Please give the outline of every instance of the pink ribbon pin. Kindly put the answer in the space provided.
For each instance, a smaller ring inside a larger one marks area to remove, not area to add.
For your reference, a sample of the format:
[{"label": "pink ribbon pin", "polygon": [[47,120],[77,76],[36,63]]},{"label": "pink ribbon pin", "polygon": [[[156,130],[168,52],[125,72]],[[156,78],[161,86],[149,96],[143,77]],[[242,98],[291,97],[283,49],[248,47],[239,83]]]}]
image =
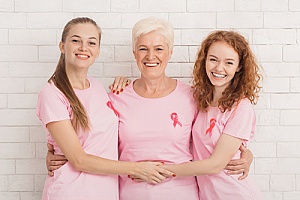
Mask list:
[{"label": "pink ribbon pin", "polygon": [[216,121],[216,119],[212,118],[210,120],[210,127],[206,130],[206,134],[210,133],[209,134],[210,138],[212,135],[212,129],[214,128]]},{"label": "pink ribbon pin", "polygon": [[176,125],[177,124],[182,127],[182,126],[181,122],[179,122],[177,113],[173,113],[171,114],[171,118],[173,121],[173,125],[175,129]]},{"label": "pink ribbon pin", "polygon": [[114,108],[112,102],[110,101],[109,100],[106,104],[109,108],[113,110],[116,116],[120,116],[119,115],[118,111]]}]

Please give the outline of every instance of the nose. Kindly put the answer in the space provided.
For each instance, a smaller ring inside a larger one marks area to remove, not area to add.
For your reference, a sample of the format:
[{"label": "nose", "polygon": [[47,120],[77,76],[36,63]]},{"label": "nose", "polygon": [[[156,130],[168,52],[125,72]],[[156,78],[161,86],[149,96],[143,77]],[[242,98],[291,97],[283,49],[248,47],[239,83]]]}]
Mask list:
[{"label": "nose", "polygon": [[87,44],[85,42],[81,42],[79,48],[79,49],[83,51],[87,50]]},{"label": "nose", "polygon": [[220,71],[221,70],[223,69],[223,62],[217,62],[215,68]]},{"label": "nose", "polygon": [[153,60],[156,56],[155,57],[155,52],[153,50],[149,50],[147,56],[149,60]]}]

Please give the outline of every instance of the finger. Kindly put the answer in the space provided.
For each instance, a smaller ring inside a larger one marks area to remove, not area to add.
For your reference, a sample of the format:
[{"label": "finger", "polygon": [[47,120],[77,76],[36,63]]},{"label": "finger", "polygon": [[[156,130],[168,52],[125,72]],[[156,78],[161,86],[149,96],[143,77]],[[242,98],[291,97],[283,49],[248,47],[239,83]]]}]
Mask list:
[{"label": "finger", "polygon": [[176,175],[172,172],[168,170],[160,168],[159,171],[160,174],[164,177],[176,177]]},{"label": "finger", "polygon": [[54,152],[54,148],[53,145],[52,145],[49,143],[47,143],[47,145],[48,151],[53,152]]},{"label": "finger", "polygon": [[48,171],[54,171],[60,168],[62,165],[58,165],[56,166],[49,166],[47,167]]},{"label": "finger", "polygon": [[48,176],[53,177],[54,175],[54,173],[52,171],[48,170]]},{"label": "finger", "polygon": [[239,149],[242,153],[248,150],[244,145],[241,145]]},{"label": "finger", "polygon": [[246,170],[244,169],[238,169],[240,170],[230,171],[225,172],[230,175],[235,175],[244,173]]},{"label": "finger", "polygon": [[118,86],[120,83],[120,81],[121,77],[119,76],[117,76],[114,81],[113,86],[113,92],[116,91],[117,91],[118,87]]},{"label": "finger", "polygon": [[247,177],[248,177],[249,172],[247,171],[243,173],[238,179],[239,180],[243,180]]}]

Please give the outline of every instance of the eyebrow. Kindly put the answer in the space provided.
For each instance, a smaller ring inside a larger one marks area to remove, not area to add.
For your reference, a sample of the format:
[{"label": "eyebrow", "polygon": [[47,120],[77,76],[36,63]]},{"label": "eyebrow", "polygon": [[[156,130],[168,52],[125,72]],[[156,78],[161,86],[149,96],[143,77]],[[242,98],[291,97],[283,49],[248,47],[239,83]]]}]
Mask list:
[{"label": "eyebrow", "polygon": [[[231,58],[226,58],[225,60],[235,61],[235,59]],[[211,55],[207,55],[215,58],[219,58],[217,56]]]},{"label": "eyebrow", "polygon": [[[97,38],[95,37],[90,37],[87,39],[93,39],[97,40]],[[81,37],[77,35],[74,35],[70,37],[76,37],[81,38]]]}]

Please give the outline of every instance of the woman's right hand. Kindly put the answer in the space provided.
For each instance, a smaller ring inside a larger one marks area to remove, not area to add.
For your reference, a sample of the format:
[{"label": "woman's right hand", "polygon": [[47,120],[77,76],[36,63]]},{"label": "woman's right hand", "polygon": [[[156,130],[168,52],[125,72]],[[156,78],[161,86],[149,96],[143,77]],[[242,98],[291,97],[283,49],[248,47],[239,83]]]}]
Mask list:
[{"label": "woman's right hand", "polygon": [[167,178],[173,177],[177,177],[176,176],[173,172],[167,170],[160,167],[161,166],[164,164],[160,162],[136,162],[137,166],[133,174],[128,176],[130,178],[135,181],[140,182],[146,182],[154,184],[157,184],[161,182]]},{"label": "woman's right hand", "polygon": [[124,88],[130,84],[131,80],[127,78],[122,76],[119,76],[115,78],[113,83],[110,86],[109,84],[109,89],[114,93],[118,94],[124,90]]},{"label": "woman's right hand", "polygon": [[48,150],[46,158],[46,164],[48,171],[48,175],[53,177],[54,173],[53,171],[60,168],[62,166],[68,161],[65,156],[61,155],[54,155],[54,149],[52,144],[47,143]]}]

